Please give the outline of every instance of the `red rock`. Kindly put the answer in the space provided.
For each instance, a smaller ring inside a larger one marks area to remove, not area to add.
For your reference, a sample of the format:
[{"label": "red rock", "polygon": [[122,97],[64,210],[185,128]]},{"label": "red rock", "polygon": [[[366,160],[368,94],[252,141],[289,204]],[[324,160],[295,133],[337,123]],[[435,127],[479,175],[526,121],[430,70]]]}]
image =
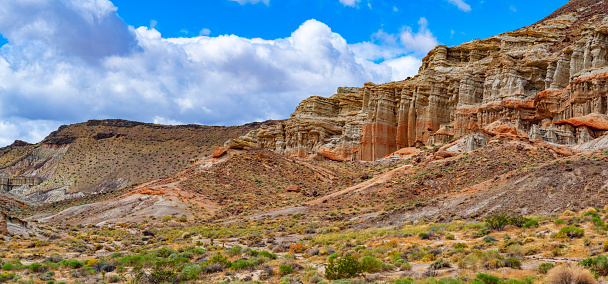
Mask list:
[{"label": "red rock", "polygon": [[223,147],[218,147],[220,148],[216,148],[213,153],[213,158],[219,158],[227,153],[227,149]]},{"label": "red rock", "polygon": [[586,126],[595,130],[608,130],[608,116],[600,114],[594,113],[585,116],[579,117],[575,117],[568,119],[561,120],[554,123],[557,125],[562,125],[567,124],[571,125],[575,127]]},{"label": "red rock", "polygon": [[301,190],[298,185],[290,184],[286,189],[287,192],[292,192],[299,193]]},{"label": "red rock", "polygon": [[418,148],[413,147],[409,147],[407,148],[403,148],[399,150],[394,152],[390,155],[389,156],[397,155],[401,157],[410,156],[408,155],[413,155],[417,154],[421,152]]}]

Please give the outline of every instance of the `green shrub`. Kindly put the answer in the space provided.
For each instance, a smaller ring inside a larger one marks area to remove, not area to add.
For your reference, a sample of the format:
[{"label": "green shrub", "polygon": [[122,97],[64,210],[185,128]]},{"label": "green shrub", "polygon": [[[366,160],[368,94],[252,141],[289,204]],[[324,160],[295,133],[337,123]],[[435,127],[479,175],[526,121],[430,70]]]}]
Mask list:
[{"label": "green shrub", "polygon": [[538,268],[538,271],[543,274],[545,274],[551,269],[556,266],[552,263],[541,263]]},{"label": "green shrub", "polygon": [[605,255],[601,255],[594,258],[588,258],[580,262],[580,265],[587,268],[601,276],[607,276],[608,274],[608,259]]},{"label": "green shrub", "polygon": [[229,255],[230,256],[240,256],[242,254],[243,248],[241,246],[237,245],[233,246],[233,247],[226,250],[225,253]]},{"label": "green shrub", "polygon": [[362,270],[361,265],[357,259],[352,256],[348,255],[336,260],[332,258],[326,268],[325,275],[326,279],[333,280],[356,277],[361,274]]},{"label": "green shrub", "polygon": [[523,224],[523,228],[535,228],[539,227],[539,224],[537,220],[533,219],[528,219],[524,225]]},{"label": "green shrub", "polygon": [[174,249],[167,247],[163,247],[153,252],[153,255],[157,257],[166,258],[170,257],[173,254],[177,254],[178,252]]},{"label": "green shrub", "polygon": [[290,274],[293,272],[293,267],[292,267],[288,265],[280,265],[279,268],[279,275],[282,276]]},{"label": "green shrub", "polygon": [[246,267],[255,266],[259,264],[258,260],[252,259],[254,260],[249,260],[242,259],[232,262],[231,267],[232,270],[239,270]]},{"label": "green shrub", "polygon": [[508,267],[516,269],[521,269],[522,263],[521,265],[521,261],[517,258],[509,258],[505,260],[505,267]]},{"label": "green shrub", "polygon": [[452,234],[448,234],[445,238],[448,240],[455,240],[455,236]]},{"label": "green shrub", "polygon": [[3,264],[1,268],[3,269],[1,270],[13,270],[15,269],[15,265],[14,265],[11,263],[7,263]]},{"label": "green shrub", "polygon": [[483,273],[479,273],[473,281],[474,284],[501,284],[501,282],[502,282],[500,278],[495,276]]},{"label": "green shrub", "polygon": [[565,223],[565,220],[561,219],[558,219],[554,221],[554,225],[559,226],[557,225],[561,225]]},{"label": "green shrub", "polygon": [[500,214],[494,215],[491,217],[487,217],[485,221],[487,227],[492,230],[496,231],[500,231],[504,229],[504,227],[510,223],[509,217],[504,213]]},{"label": "green shrub", "polygon": [[27,269],[32,272],[39,273],[40,273],[44,272],[48,270],[48,267],[43,265],[40,263],[32,263],[31,265],[27,266]]},{"label": "green shrub", "polygon": [[414,283],[414,279],[412,277],[408,277],[404,279],[398,279],[393,281],[392,283],[395,284],[412,284]]},{"label": "green shrub", "polygon": [[183,268],[178,277],[180,279],[183,281],[193,280],[197,279],[200,273],[201,273],[201,269],[199,266],[195,265],[188,265]]},{"label": "green shrub", "polygon": [[371,256],[366,256],[361,259],[361,267],[362,271],[370,273],[374,273],[382,271],[382,268],[384,264],[383,262]]},{"label": "green shrub", "polygon": [[557,235],[557,237],[564,238],[562,237],[575,238],[579,238],[584,236],[584,229],[574,226],[566,226],[562,228],[561,228]]},{"label": "green shrub", "polygon": [[163,222],[167,222],[173,219],[174,218],[170,215],[166,216],[165,216],[160,220]]},{"label": "green shrub", "polygon": [[515,225],[516,226],[520,228],[522,228],[530,219],[524,217],[520,215],[515,215],[517,216],[512,216],[508,218],[509,220],[509,224]]},{"label": "green shrub", "polygon": [[70,259],[68,260],[64,260],[60,262],[60,265],[71,268],[71,269],[75,269],[79,268],[83,266],[83,263],[75,259]]}]

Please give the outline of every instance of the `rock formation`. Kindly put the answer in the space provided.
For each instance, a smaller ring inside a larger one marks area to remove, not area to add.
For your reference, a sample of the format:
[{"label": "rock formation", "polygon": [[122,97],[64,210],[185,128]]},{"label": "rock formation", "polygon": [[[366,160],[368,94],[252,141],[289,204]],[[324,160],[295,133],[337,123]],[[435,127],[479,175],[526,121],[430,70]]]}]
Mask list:
[{"label": "rock formation", "polygon": [[339,88],[336,94],[329,98],[325,98],[317,96],[311,97],[301,102],[289,119],[283,121],[271,126],[262,127],[257,130],[257,141],[252,141],[250,137],[245,136],[235,140],[243,140],[251,142],[256,142],[258,146],[284,154],[297,157],[309,157],[320,156],[339,161],[358,159],[360,133],[364,118],[361,114],[363,99],[363,93],[361,88]]},{"label": "rock formation", "polygon": [[530,138],[555,143],[568,145],[587,142],[603,134],[607,130],[582,123],[569,123],[564,120],[595,114],[608,114],[608,1],[572,0],[554,13],[533,25],[485,39],[478,39],[454,47],[438,46],[425,57],[417,75],[406,80],[377,85],[367,82],[362,89],[339,89],[337,94],[329,98],[312,97],[303,101],[289,119],[274,126],[260,128],[257,133],[257,146],[299,157],[321,156],[340,161],[352,159],[375,160],[386,156],[402,148],[447,144],[455,138],[470,134],[498,120],[509,120],[518,131],[527,133]]}]

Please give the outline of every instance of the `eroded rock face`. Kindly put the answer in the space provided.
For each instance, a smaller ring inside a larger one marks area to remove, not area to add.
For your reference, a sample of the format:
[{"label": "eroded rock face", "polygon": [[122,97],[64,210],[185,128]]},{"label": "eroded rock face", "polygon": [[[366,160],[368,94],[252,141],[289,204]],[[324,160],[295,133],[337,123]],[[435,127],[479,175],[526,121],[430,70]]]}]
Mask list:
[{"label": "eroded rock face", "polygon": [[306,157],[310,158],[317,156],[339,161],[358,159],[360,134],[363,120],[360,114],[363,99],[362,88],[339,88],[337,93],[330,98],[312,97],[302,101],[290,118],[275,125],[261,128],[257,130],[257,146],[273,150],[280,153],[296,157]]},{"label": "eroded rock face", "polygon": [[572,0],[554,13],[534,25],[486,39],[478,39],[455,47],[437,46],[424,58],[418,74],[412,78],[380,85],[367,82],[361,90],[342,88],[332,98],[312,97],[300,103],[291,118],[275,126],[259,128],[257,146],[299,157],[309,157],[322,153],[323,157],[338,160],[358,159],[373,160],[382,158],[402,148],[449,144],[456,138],[480,131],[484,127],[500,120],[509,121],[514,133],[526,133],[529,138],[567,145],[587,142],[604,134],[605,130],[584,124],[556,122],[583,117],[593,113],[603,115],[608,113],[608,1]]}]

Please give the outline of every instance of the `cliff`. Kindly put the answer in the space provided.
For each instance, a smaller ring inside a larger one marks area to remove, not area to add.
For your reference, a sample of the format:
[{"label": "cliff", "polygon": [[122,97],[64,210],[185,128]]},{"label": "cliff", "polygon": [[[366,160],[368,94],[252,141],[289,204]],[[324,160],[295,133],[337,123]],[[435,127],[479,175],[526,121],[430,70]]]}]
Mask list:
[{"label": "cliff", "polygon": [[309,157],[321,156],[340,161],[352,159],[377,160],[405,147],[444,144],[475,131],[493,122],[506,119],[512,122],[518,130],[528,134],[530,138],[568,145],[586,142],[603,134],[605,130],[574,123],[554,123],[563,120],[608,112],[607,98],[608,60],[608,3],[604,1],[572,0],[552,14],[533,25],[485,39],[478,39],[454,47],[438,46],[427,54],[415,78],[384,84],[366,83],[362,89],[341,89],[331,98],[312,97],[303,101],[289,119],[274,126],[260,128],[257,132],[258,146],[298,157]]}]

